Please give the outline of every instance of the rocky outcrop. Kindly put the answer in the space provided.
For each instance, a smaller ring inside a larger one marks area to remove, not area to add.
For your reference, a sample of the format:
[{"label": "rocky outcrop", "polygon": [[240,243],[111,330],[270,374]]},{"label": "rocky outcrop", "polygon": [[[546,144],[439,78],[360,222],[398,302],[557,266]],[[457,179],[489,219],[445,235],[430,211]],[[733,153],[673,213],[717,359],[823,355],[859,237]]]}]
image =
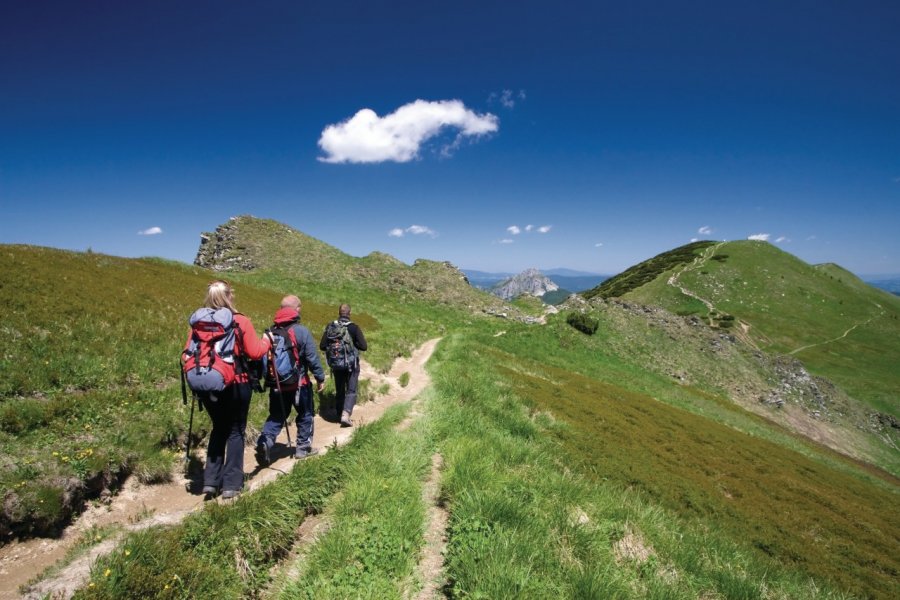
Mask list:
[{"label": "rocky outcrop", "polygon": [[510,300],[524,294],[540,297],[549,292],[558,290],[559,286],[536,269],[532,268],[499,283],[491,289],[491,293],[506,300]]},{"label": "rocky outcrop", "polygon": [[198,266],[216,271],[250,271],[257,267],[254,261],[243,252],[246,248],[242,247],[238,241],[238,233],[241,217],[231,217],[228,222],[221,225],[212,233],[204,232],[200,235],[201,241],[194,264]]}]

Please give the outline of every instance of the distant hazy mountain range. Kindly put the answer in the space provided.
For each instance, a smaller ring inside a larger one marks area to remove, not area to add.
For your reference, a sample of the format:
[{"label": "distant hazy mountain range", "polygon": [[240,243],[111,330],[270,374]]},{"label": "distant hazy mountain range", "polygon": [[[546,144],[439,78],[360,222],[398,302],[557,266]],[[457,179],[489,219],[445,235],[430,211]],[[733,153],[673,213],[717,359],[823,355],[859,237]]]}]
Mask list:
[{"label": "distant hazy mountain range", "polygon": [[[541,271],[539,272],[547,277],[562,290],[570,292],[577,292],[590,289],[598,285],[611,276],[563,268],[555,268]],[[461,269],[473,287],[489,290],[506,280],[521,274],[503,272],[488,272],[469,269]]]},{"label": "distant hazy mountain range", "polygon": [[863,280],[867,283],[873,286],[887,291],[896,295],[900,295],[900,275],[874,275],[862,276]]}]

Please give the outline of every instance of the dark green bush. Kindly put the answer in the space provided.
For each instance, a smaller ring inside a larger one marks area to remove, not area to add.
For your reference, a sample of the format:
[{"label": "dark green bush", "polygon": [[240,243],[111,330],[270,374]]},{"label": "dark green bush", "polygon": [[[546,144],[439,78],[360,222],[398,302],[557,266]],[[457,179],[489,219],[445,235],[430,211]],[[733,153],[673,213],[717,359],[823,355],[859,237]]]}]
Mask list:
[{"label": "dark green bush", "polygon": [[596,331],[600,323],[595,319],[583,313],[570,313],[567,318],[567,323],[576,329],[588,335],[593,335]]}]

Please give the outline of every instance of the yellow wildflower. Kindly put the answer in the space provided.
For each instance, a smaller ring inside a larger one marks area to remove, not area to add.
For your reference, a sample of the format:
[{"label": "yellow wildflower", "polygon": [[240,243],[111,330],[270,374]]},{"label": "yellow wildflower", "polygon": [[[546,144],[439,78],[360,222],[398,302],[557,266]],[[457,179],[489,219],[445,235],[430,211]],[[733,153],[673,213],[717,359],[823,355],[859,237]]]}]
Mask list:
[{"label": "yellow wildflower", "polygon": [[104,577],[109,577],[111,573],[111,569],[107,568],[104,573]]}]

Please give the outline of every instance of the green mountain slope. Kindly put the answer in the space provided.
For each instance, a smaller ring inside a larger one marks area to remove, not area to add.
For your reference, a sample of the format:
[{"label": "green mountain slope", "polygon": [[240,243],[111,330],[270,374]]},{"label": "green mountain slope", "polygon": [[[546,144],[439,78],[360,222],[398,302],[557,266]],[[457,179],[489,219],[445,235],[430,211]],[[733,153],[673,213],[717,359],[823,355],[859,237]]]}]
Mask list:
[{"label": "green mountain slope", "polygon": [[279,222],[247,216],[239,216],[218,227],[215,233],[204,233],[202,239],[210,240],[201,244],[195,264],[215,270],[234,273],[251,272],[265,280],[265,274],[271,274],[275,278],[286,277],[299,282],[314,282],[355,295],[353,289],[376,290],[393,294],[400,301],[415,299],[476,310],[498,309],[504,305],[496,298],[469,285],[463,273],[448,263],[419,259],[411,267],[387,254],[374,252],[365,257],[356,258]]},{"label": "green mountain slope", "polygon": [[834,265],[812,266],[766,242],[741,241],[716,244],[706,248],[696,262],[684,263],[659,274],[651,281],[624,294],[623,299],[661,306],[678,314],[697,314],[721,326],[731,326],[729,314],[736,319],[735,331],[763,350],[796,356],[814,373],[830,378],[853,396],[894,417],[900,417],[900,370],[896,366],[900,351],[900,300],[866,284],[850,273]]}]

